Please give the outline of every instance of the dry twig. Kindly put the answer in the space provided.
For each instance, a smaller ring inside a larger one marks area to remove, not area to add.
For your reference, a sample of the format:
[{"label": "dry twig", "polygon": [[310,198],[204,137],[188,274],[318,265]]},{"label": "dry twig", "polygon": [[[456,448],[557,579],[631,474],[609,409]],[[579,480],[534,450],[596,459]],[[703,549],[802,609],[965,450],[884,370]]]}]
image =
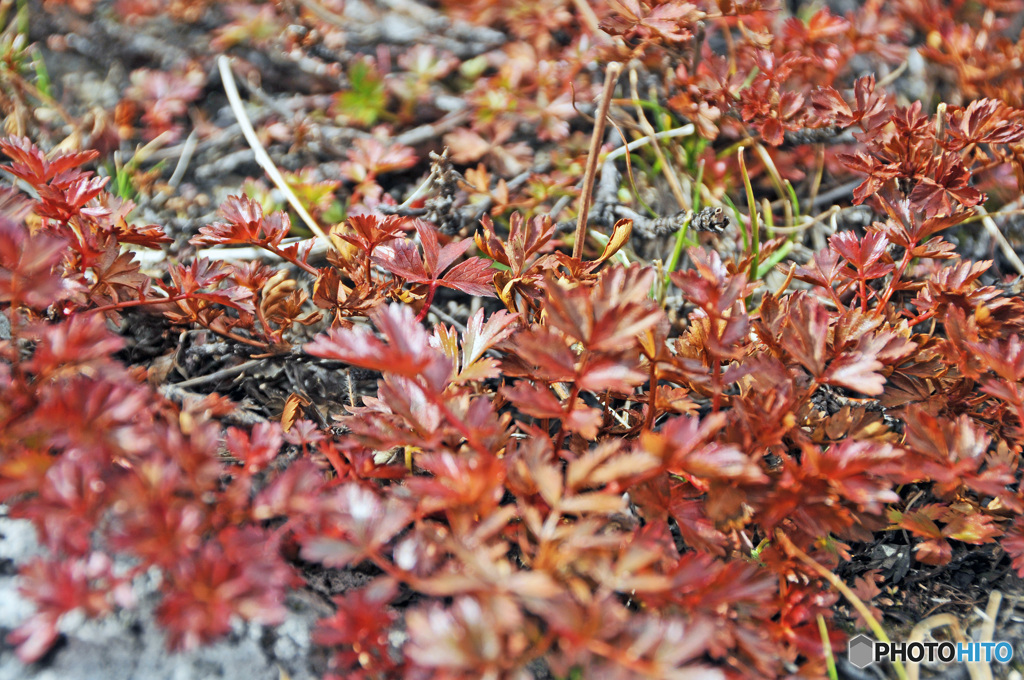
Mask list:
[{"label": "dry twig", "polygon": [[310,229],[329,249],[333,249],[330,239],[308,212],[288,185],[258,138],[244,109],[230,66],[230,59],[222,54],[218,59],[218,66],[229,102],[245,137],[256,157],[256,161],[264,170],[276,186],[285,196],[291,206]]}]

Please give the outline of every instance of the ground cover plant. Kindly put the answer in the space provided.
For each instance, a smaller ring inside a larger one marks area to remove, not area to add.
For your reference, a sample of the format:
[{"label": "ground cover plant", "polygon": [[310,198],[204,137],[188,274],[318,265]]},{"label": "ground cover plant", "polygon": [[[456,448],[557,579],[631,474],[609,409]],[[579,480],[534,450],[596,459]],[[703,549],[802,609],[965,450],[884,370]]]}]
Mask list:
[{"label": "ground cover plant", "polygon": [[[100,618],[134,606],[132,583],[156,575],[161,597],[156,616],[172,649],[190,649],[228,635],[235,620],[281,623],[286,596],[322,569],[360,573],[364,584],[333,596],[313,638],[329,654],[320,672],[335,678],[632,678],[861,677],[840,658],[857,630],[901,639],[936,611],[963,622],[997,590],[1014,603],[1024,571],[1024,499],[1019,484],[1024,403],[1019,198],[1024,180],[1024,7],[1017,1],[832,3],[583,1],[167,2],[0,2],[4,136],[0,147],[0,498],[12,516],[32,521],[48,553],[20,567],[21,588],[37,610],[6,637],[26,663],[44,661],[72,612]],[[1009,606],[988,606],[999,638],[1024,643]]]}]

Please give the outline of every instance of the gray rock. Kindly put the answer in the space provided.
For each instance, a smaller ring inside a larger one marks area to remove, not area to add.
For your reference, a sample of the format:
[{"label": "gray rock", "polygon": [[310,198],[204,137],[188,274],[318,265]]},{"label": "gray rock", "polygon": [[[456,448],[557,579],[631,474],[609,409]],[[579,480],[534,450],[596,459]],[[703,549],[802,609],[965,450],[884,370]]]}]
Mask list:
[{"label": "gray rock", "polygon": [[22,623],[32,612],[32,604],[18,593],[16,567],[42,552],[30,522],[6,518],[6,509],[0,506],[0,563],[7,565],[0,573],[0,680],[280,680],[283,676],[296,680],[312,680],[322,675],[322,654],[315,653],[311,640],[311,631],[320,615],[307,600],[297,596],[290,597],[287,603],[288,617],[282,625],[271,627],[236,620],[232,634],[222,641],[187,653],[168,653],[164,634],[157,625],[154,614],[158,601],[158,575],[147,575],[136,580],[133,587],[137,607],[100,620],[90,620],[69,613],[59,622],[64,638],[53,651],[37,663],[26,665],[17,660],[12,646],[2,641],[8,632]]}]

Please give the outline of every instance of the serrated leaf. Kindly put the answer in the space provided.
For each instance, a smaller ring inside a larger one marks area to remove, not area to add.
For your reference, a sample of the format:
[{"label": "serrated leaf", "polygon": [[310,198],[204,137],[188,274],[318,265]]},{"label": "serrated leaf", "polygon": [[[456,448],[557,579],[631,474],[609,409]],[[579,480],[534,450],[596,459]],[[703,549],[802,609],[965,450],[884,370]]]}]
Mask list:
[{"label": "serrated leaf", "polygon": [[782,335],[781,342],[784,348],[814,377],[821,377],[825,368],[825,350],[829,320],[829,313],[821,304],[809,296],[797,292],[790,300],[790,314]]},{"label": "serrated leaf", "polygon": [[395,303],[385,308],[379,308],[371,313],[371,318],[387,339],[386,344],[364,327],[354,327],[350,329],[333,329],[326,334],[320,335],[303,347],[306,352],[323,358],[341,360],[353,365],[412,378],[426,374],[435,379],[443,367],[449,373],[452,365],[444,354],[430,345],[429,337],[408,307]]},{"label": "serrated leaf", "polygon": [[483,357],[485,353],[495,345],[510,336],[517,328],[513,325],[518,320],[518,314],[511,314],[504,310],[500,310],[490,315],[484,324],[484,309],[480,309],[468,320],[462,343],[462,368],[463,372],[472,367]]},{"label": "serrated leaf", "polygon": [[824,376],[825,380],[830,384],[846,387],[867,395],[880,395],[884,390],[885,378],[878,372],[884,368],[883,364],[874,357],[860,352],[845,352],[831,362]]},{"label": "serrated leaf", "polygon": [[377,248],[371,260],[377,265],[411,283],[429,284],[433,287],[439,285],[459,290],[471,295],[497,297],[493,282],[494,271],[490,269],[490,261],[476,257],[472,257],[451,267],[452,263],[461,256],[474,242],[468,239],[439,247],[436,230],[418,219],[415,224],[423,249],[423,256],[410,240],[393,240]]},{"label": "serrated leaf", "polygon": [[947,523],[942,532],[947,538],[977,545],[994,542],[995,538],[1003,533],[1003,529],[993,523],[992,518],[978,511],[967,514],[956,512],[946,518]]},{"label": "serrated leaf", "polygon": [[468,294],[483,297],[498,297],[493,282],[494,271],[490,265],[490,261],[477,257],[472,257],[455,265],[438,281],[441,285],[461,291]]}]

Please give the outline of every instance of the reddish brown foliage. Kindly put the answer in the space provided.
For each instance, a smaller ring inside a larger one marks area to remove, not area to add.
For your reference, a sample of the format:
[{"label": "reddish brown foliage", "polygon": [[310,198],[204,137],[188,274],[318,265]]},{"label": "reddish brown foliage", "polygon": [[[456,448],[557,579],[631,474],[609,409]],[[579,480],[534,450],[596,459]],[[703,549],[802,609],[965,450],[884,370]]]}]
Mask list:
[{"label": "reddish brown foliage", "polygon": [[[0,309],[10,322],[10,337],[0,340],[0,500],[36,526],[48,556],[22,567],[23,589],[38,612],[9,636],[24,660],[38,659],[57,640],[60,617],[73,610],[100,617],[130,603],[134,578],[153,568],[162,574],[160,620],[174,647],[192,647],[227,633],[232,617],[279,623],[300,560],[333,568],[369,567],[370,583],[335,600],[336,612],[319,623],[316,641],[334,648],[331,671],[337,677],[518,677],[538,657],[559,677],[818,677],[825,672],[818,615],[831,623],[838,598],[798,552],[831,569],[880,531],[901,528],[922,565],[943,565],[969,546],[996,543],[1024,576],[1024,497],[1018,487],[1024,412],[1024,305],[992,284],[992,262],[962,261],[948,237],[1014,171],[1024,181],[1021,92],[977,75],[1013,63],[1016,47],[996,39],[997,53],[979,52],[980,36],[947,10],[932,17],[929,3],[895,2],[902,17],[933,33],[925,56],[949,67],[964,104],[929,112],[919,103],[894,106],[872,76],[841,78],[852,53],[900,59],[906,34],[878,1],[845,18],[820,10],[777,26],[759,3],[600,2],[589,29],[576,29],[578,3],[459,3],[462,16],[532,37],[505,52],[468,90],[470,126],[448,133],[453,159],[486,164],[497,173],[521,172],[528,152],[520,126],[535,126],[537,138],[562,142],[570,137],[571,85],[596,53],[637,60],[649,67],[667,61],[666,106],[695,124],[687,157],[704,175],[709,197],[730,190],[731,158],[715,159],[713,142],[804,147],[794,133],[850,131],[842,151],[821,150],[821,166],[863,177],[852,198],[869,206],[875,218],[862,229],[835,232],[767,293],[759,258],[783,251],[782,238],[734,258],[706,246],[688,249],[689,267],[669,273],[637,262],[625,267],[609,259],[626,242],[630,220],[614,226],[609,245],[591,260],[566,255],[548,215],[500,217],[513,199],[482,165],[468,175],[488,199],[476,234],[449,237],[423,219],[353,214],[329,232],[334,251],[312,259],[312,241],[290,241],[291,218],[233,195],[221,207],[223,222],[202,226],[190,245],[261,247],[279,263],[228,264],[194,256],[151,279],[123,244],[158,247],[170,240],[155,226],[131,226],[130,208],[86,168],[96,152],[47,155],[24,138],[0,140],[7,172],[33,190],[0,189]],[[251,358],[283,357],[373,372],[377,390],[333,414],[335,430],[303,411],[310,399],[293,393],[280,422],[222,428],[219,418],[234,407],[218,395],[175,404],[138,379],[124,363],[126,314],[215,335]],[[360,96],[369,121],[381,113],[370,105],[399,98],[397,121],[411,122],[419,101],[456,68],[452,57],[422,48],[399,59],[410,78],[387,80],[368,61],[347,75],[368,81],[333,99],[336,106]],[[417,158],[376,138],[358,139],[342,168],[353,204],[385,204],[380,175],[410,168]],[[174,132],[202,84],[192,72],[145,81],[129,94],[144,107],[145,135]],[[464,318],[466,326],[424,325],[437,294],[495,298]],[[388,644],[405,592],[418,596],[404,617],[409,635],[400,655]],[[571,184],[572,152],[554,156],[547,188]],[[801,152],[779,150],[775,169],[781,177],[801,177]],[[730,54],[714,56],[702,41],[707,29],[729,35]],[[874,570],[854,583],[868,599],[882,592]],[[543,205],[543,189],[525,190],[517,205]],[[672,310],[659,302],[668,286],[685,301]]]}]

